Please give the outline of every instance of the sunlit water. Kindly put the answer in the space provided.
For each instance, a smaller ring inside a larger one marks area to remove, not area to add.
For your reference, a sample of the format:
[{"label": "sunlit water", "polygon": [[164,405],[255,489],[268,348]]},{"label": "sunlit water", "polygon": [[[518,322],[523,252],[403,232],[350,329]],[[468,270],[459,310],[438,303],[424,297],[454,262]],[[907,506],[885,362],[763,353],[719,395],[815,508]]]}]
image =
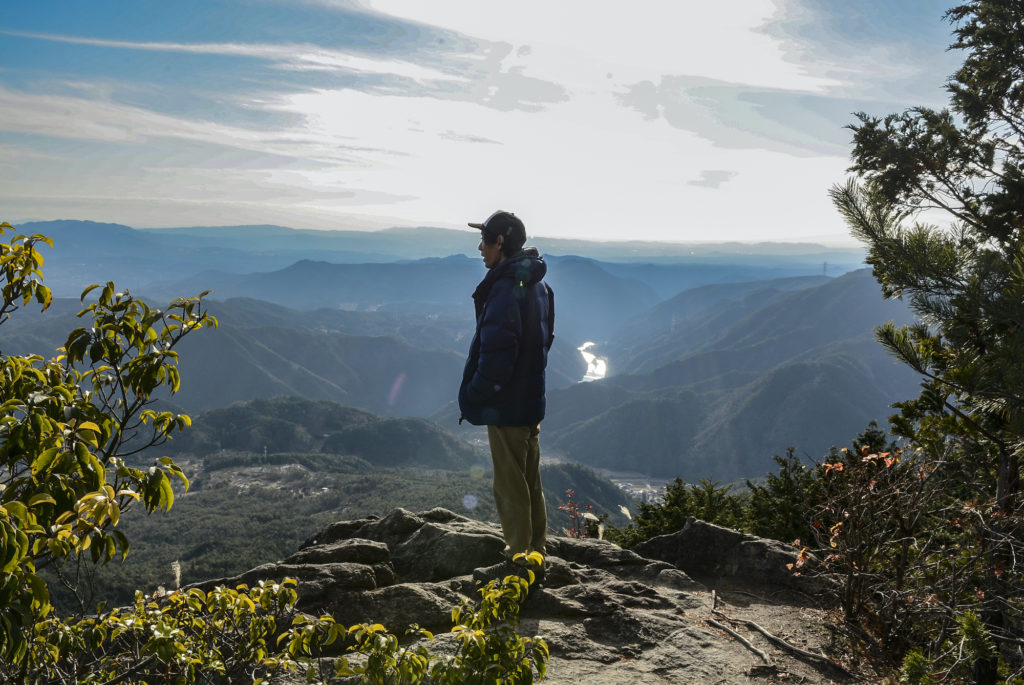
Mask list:
[{"label": "sunlit water", "polygon": [[606,376],[607,370],[607,359],[600,357],[589,351],[596,343],[588,341],[578,348],[587,364],[587,370],[580,382],[587,382],[602,379]]}]

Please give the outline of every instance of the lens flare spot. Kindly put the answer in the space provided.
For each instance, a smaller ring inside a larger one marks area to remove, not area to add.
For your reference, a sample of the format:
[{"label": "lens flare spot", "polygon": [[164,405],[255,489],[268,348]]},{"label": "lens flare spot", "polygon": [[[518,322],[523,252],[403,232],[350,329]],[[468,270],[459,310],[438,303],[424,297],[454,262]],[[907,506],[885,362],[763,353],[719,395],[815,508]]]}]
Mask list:
[{"label": "lens flare spot", "polygon": [[393,407],[397,402],[406,379],[408,375],[404,372],[400,372],[395,379],[391,387],[388,397],[388,404]]},{"label": "lens flare spot", "polygon": [[472,510],[476,507],[478,503],[478,499],[475,495],[471,494],[466,494],[462,499],[462,503],[464,507],[468,510]]}]

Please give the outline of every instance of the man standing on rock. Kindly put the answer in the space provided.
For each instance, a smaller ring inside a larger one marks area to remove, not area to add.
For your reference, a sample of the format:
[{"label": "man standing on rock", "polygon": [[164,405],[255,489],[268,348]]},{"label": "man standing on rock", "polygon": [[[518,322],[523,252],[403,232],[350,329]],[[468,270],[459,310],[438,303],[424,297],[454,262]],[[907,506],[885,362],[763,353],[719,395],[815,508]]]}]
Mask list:
[{"label": "man standing on rock", "polygon": [[488,272],[473,294],[476,316],[476,330],[470,348],[459,393],[461,417],[474,425],[487,425],[494,472],[493,490],[508,557],[534,551],[544,554],[547,524],[545,504],[540,475],[539,425],[545,414],[545,371],[548,352],[553,341],[554,313],[553,291],[543,281],[547,268],[535,247],[523,248],[526,238],[524,223],[512,213],[498,210],[482,223],[468,223],[481,231],[482,239],[478,247]]}]

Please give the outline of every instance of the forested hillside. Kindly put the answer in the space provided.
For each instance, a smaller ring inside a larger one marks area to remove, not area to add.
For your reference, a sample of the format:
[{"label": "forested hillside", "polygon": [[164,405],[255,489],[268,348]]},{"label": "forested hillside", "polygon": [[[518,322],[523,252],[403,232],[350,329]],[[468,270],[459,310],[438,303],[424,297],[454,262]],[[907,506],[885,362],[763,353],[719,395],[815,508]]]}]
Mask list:
[{"label": "forested hillside", "polygon": [[222,452],[253,454],[306,453],[353,456],[364,460],[368,467],[392,467],[401,466],[455,470],[487,465],[490,456],[481,449],[470,445],[433,423],[418,418],[385,418],[367,411],[331,402],[288,397],[282,397],[271,400],[255,400],[203,413],[195,421],[191,430],[166,445],[165,450],[172,454],[214,459]]},{"label": "forested hillside", "polygon": [[604,347],[604,353],[615,359],[616,374],[635,374],[655,369],[703,346],[734,322],[796,290],[818,286],[831,281],[829,277],[817,275],[801,277],[707,285],[685,290],[632,317],[614,333]]},{"label": "forested hillside", "polygon": [[[159,584],[171,585],[171,562],[180,562],[183,582],[231,575],[289,555],[303,539],[335,520],[386,514],[397,506],[416,511],[442,507],[482,520],[496,521],[488,453],[421,419],[389,419],[331,402],[288,398],[252,401],[202,414],[188,431],[165,444],[162,452],[173,455],[191,481],[191,488],[177,497],[173,510],[156,518],[136,510],[123,517],[119,528],[135,540],[128,562],[96,571],[92,579],[97,599],[127,602],[136,587],[153,591]],[[618,527],[628,522],[620,508],[637,506],[625,492],[588,468],[573,464],[545,464],[543,474],[550,526],[560,532],[574,525],[558,506],[566,501],[566,489],[574,489],[581,506],[591,505]]]},{"label": "forested hillside", "polygon": [[894,398],[914,396],[918,381],[916,374],[898,364],[872,340],[871,328],[886,321],[906,323],[913,319],[905,304],[881,299],[869,270],[862,270],[820,283],[811,278],[702,288],[699,301],[687,292],[640,315],[617,334],[610,349],[627,356],[621,364],[638,372],[619,373],[619,359],[610,355],[609,366],[616,374],[604,380],[551,392],[546,426],[548,444],[572,460],[599,468],[681,477],[690,480],[711,477],[727,481],[763,475],[772,465],[770,457],[792,447],[813,458],[825,452],[840,436],[857,434],[871,420],[885,421]]},{"label": "forested hillside", "polygon": [[[818,275],[702,286],[662,301],[642,281],[617,278],[591,259],[552,260],[550,278],[556,290],[556,339],[548,361],[548,415],[543,428],[548,453],[597,468],[626,470],[665,479],[680,475],[692,479],[708,476],[729,481],[762,475],[771,466],[770,457],[792,447],[810,456],[822,453],[841,436],[857,433],[870,420],[886,420],[893,400],[914,395],[917,380],[871,342],[870,328],[887,320],[905,324],[911,316],[902,303],[882,300],[867,270],[834,278]],[[219,329],[182,342],[180,370],[184,382],[173,403],[191,412],[208,412],[235,402],[289,396],[331,401],[389,417],[425,416],[466,439],[480,439],[480,430],[459,423],[454,402],[474,321],[466,293],[480,267],[461,257],[386,265],[303,264],[281,273],[241,277],[249,283],[284,292],[291,286],[314,302],[325,291],[340,299],[375,298],[355,308],[326,307],[299,309],[247,297],[210,301],[210,311],[220,319]],[[45,315],[29,313],[4,328],[0,342],[6,351],[47,353],[63,343],[62,334],[76,325],[77,301],[58,300]],[[609,378],[581,385],[586,366],[573,343],[585,336],[581,331],[598,334],[596,351],[608,359]],[[420,297],[419,280],[440,284],[429,292],[444,293],[447,303],[427,306],[406,298]]]}]

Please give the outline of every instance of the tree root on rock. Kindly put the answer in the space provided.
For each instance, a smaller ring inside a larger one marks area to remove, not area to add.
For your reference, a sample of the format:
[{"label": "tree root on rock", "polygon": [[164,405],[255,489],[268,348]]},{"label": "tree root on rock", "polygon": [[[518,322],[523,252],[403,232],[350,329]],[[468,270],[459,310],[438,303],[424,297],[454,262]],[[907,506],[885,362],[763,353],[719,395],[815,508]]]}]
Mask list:
[{"label": "tree root on rock", "polygon": [[[712,613],[735,624],[742,624],[762,634],[771,642],[796,655],[833,668],[852,678],[857,677],[837,662],[824,655],[800,648],[773,634],[753,621],[742,619],[734,619],[715,608],[718,600],[713,591],[712,596]],[[771,663],[766,655],[752,645],[744,638],[722,624],[709,618],[708,623],[729,633],[749,649],[757,654],[767,663]]]},{"label": "tree root on rock", "polygon": [[749,650],[756,654],[767,664],[771,665],[771,661],[765,653],[754,646],[749,641],[727,626],[713,619],[705,619],[708,624],[725,632],[733,637]]}]

